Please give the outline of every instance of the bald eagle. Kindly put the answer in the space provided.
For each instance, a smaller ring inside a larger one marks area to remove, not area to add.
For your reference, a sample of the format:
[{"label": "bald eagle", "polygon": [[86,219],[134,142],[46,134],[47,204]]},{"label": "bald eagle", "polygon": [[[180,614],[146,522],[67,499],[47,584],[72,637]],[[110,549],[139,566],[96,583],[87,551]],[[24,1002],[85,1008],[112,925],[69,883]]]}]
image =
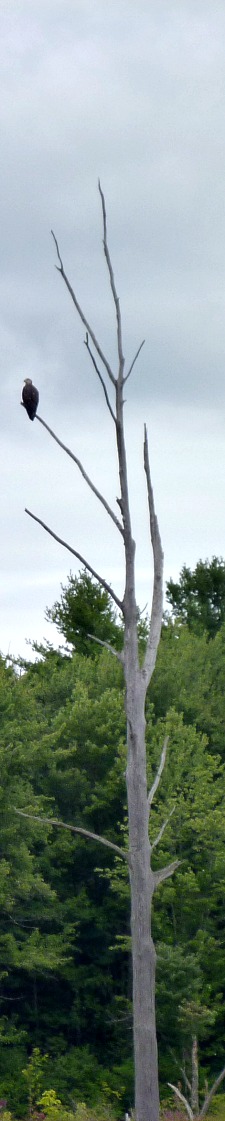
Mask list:
[{"label": "bald eagle", "polygon": [[38,405],[39,399],[39,393],[37,389],[33,384],[31,379],[26,378],[23,385],[22,394],[22,401],[21,403],[25,408],[30,419],[33,421],[35,417]]}]

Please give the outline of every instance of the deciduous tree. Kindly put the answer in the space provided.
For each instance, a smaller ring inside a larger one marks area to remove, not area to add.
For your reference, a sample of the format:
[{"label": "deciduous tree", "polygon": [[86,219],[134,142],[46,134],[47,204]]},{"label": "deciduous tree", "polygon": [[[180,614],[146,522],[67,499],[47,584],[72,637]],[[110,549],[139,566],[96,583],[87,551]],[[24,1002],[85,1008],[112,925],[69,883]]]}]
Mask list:
[{"label": "deciduous tree", "polygon": [[225,621],[225,564],[223,559],[214,556],[210,562],[199,560],[193,572],[185,564],[181,570],[179,582],[174,582],[171,578],[167,585],[167,598],[172,610],[172,614],[188,624],[191,630],[200,634],[206,631],[209,637],[213,637]]}]

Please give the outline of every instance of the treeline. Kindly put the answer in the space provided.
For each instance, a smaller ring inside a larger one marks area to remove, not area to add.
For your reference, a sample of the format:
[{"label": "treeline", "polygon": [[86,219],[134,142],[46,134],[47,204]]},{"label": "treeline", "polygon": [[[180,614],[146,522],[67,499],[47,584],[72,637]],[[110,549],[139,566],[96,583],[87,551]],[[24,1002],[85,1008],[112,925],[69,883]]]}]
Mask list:
[{"label": "treeline", "polygon": [[[115,658],[88,636],[92,635],[120,649],[123,637],[121,621],[114,616],[107,594],[84,573],[78,579],[71,576],[58,604],[49,611],[68,646],[57,652],[49,646],[36,648],[36,663],[21,663],[20,674],[2,658],[0,664],[0,844],[1,848],[0,879],[1,1008],[0,1013],[0,1095],[19,1116],[25,1113],[28,1086],[23,1071],[34,1047],[47,1054],[42,1089],[53,1087],[65,1103],[83,1100],[92,1106],[104,1094],[121,1115],[133,1102],[129,886],[125,864],[108,847],[42,819],[52,819],[86,829],[124,847],[127,843],[125,722],[122,669]],[[225,564],[216,558],[210,563],[199,562],[194,574],[184,567],[178,584],[168,583],[169,614],[165,616],[158,658],[146,705],[149,784],[157,768],[165,734],[170,734],[166,766],[151,814],[151,841],[155,842],[155,868],[160,867],[178,857],[180,864],[175,876],[161,884],[155,897],[153,930],[157,951],[157,1015],[161,1090],[166,1093],[167,1081],[179,1082],[183,1065],[188,1078],[192,1038],[198,1036],[201,1084],[216,1077],[224,1062],[225,1030],[224,998],[225,990],[224,916],[225,891],[225,797],[224,774],[225,750]],[[140,658],[145,641],[145,622],[140,620]]]}]

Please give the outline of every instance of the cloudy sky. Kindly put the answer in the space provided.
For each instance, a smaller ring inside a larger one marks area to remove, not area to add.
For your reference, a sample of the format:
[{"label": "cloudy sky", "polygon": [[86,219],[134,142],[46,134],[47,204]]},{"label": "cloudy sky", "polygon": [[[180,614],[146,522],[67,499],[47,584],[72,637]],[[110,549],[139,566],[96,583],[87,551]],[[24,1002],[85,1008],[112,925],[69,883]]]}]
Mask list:
[{"label": "cloudy sky", "polygon": [[72,464],[36,420],[32,425],[19,403],[22,380],[29,375],[40,390],[40,414],[74,452],[117,511],[118,482],[113,426],[84,345],[84,331],[55,267],[56,257],[49,230],[55,229],[65,267],[80,301],[115,370],[117,361],[114,317],[102,247],[101,211],[97,185],[99,175],[107,202],[109,244],[120,298],[127,369],[143,337],[146,342],[128,384],[125,410],[133,529],[137,544],[137,596],[141,608],[150,604],[152,569],[142,457],[143,423],[147,422],[155,497],[165,555],[165,578],[177,577],[183,562],[193,567],[199,558],[225,554],[225,0],[117,0],[3,0],[0,6],[1,228],[1,368],[0,391],[1,460],[0,516],[1,526],[0,643],[3,654],[30,654],[25,639],[55,639],[54,629],[45,622],[45,607],[54,604],[71,568],[78,571],[69,554],[25,514],[25,505],[76,549],[123,594],[123,555],[116,531]]}]

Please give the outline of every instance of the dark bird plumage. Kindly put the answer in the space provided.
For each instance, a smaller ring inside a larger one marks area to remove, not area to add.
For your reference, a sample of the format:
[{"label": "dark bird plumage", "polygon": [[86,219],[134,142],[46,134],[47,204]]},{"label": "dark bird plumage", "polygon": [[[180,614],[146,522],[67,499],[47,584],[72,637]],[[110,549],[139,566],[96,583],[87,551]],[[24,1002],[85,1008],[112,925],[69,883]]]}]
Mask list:
[{"label": "dark bird plumage", "polygon": [[39,393],[36,387],[33,385],[32,380],[27,378],[24,382],[24,385],[22,391],[22,403],[25,408],[30,419],[33,421],[35,417],[38,405],[39,399]]}]

